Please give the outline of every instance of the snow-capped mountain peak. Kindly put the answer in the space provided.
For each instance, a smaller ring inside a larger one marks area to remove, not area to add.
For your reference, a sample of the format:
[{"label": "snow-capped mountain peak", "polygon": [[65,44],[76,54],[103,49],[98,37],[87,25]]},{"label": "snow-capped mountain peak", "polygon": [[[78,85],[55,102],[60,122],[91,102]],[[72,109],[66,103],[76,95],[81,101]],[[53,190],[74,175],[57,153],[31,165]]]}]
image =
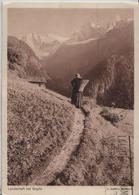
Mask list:
[{"label": "snow-capped mountain peak", "polygon": [[100,37],[104,34],[105,30],[104,27],[101,26],[97,23],[93,22],[89,22],[87,23],[82,26],[81,27],[81,28],[73,32],[73,35],[72,33],[70,40],[69,38],[69,42],[75,42],[82,41],[90,39],[96,39]]},{"label": "snow-capped mountain peak", "polygon": [[98,26],[96,24],[92,22],[91,24],[90,24],[92,28],[96,28]]},{"label": "snow-capped mountain peak", "polygon": [[26,42],[33,50],[37,56],[41,58],[43,56],[47,56],[52,52],[56,51],[57,48],[64,42],[69,38],[58,36],[60,35],[53,34],[49,34],[45,36],[43,35],[41,35],[35,32],[32,32],[22,37],[20,37],[20,39]]},{"label": "snow-capped mountain peak", "polygon": [[116,24],[115,22],[112,22],[107,25],[107,29],[106,32],[110,31],[115,28]]},{"label": "snow-capped mountain peak", "polygon": [[106,28],[107,28],[106,32],[110,31],[114,29],[119,29],[126,25],[126,24],[131,22],[134,20],[132,18],[126,19],[121,18],[118,14],[113,21],[114,22],[109,23]]},{"label": "snow-capped mountain peak", "polygon": [[67,37],[63,37],[55,34],[48,34],[48,36],[47,36],[49,40],[53,41],[56,40],[60,42],[64,42],[69,39]]},{"label": "snow-capped mountain peak", "polygon": [[115,22],[118,22],[122,20],[120,16],[118,15],[116,15],[115,18]]},{"label": "snow-capped mountain peak", "polygon": [[45,36],[39,34],[35,32],[32,32],[28,34],[21,38],[22,39],[25,41],[30,41],[28,42],[33,41],[34,41],[39,44],[39,43],[46,42],[44,43],[49,43],[53,41],[57,41],[62,42],[66,41],[68,39],[67,37],[63,37],[55,34],[49,34]]},{"label": "snow-capped mountain peak", "polygon": [[92,28],[100,28],[101,26],[100,25],[93,22],[91,22],[90,25]]}]

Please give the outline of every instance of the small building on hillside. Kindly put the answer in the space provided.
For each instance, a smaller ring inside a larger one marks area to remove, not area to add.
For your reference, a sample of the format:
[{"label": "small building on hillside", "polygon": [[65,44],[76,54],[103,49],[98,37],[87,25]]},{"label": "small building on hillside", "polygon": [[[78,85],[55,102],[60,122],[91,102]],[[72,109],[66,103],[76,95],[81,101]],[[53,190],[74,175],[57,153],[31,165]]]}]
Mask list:
[{"label": "small building on hillside", "polygon": [[44,86],[46,89],[47,85],[47,80],[43,78],[33,78],[27,81],[30,83],[35,84],[39,86],[39,87]]}]

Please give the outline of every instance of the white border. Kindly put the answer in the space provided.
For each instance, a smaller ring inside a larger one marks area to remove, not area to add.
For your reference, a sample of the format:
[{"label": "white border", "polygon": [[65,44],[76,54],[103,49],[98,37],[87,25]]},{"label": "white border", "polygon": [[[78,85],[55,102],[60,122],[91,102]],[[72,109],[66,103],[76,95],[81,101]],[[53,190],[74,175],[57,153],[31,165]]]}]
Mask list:
[{"label": "white border", "polygon": [[[55,186],[44,186],[43,185],[42,190],[38,191],[33,190],[29,191],[8,190],[7,181],[7,130],[6,132],[7,126],[7,72],[7,60],[6,62],[7,56],[7,8],[10,7],[17,7],[15,8],[22,7],[61,7],[59,8],[67,7],[71,7],[69,8],[76,7],[85,7],[110,8],[122,8],[126,7],[129,8],[134,7],[135,9],[135,133],[135,139],[134,143],[135,143],[134,147],[135,155],[135,163],[134,180],[135,178],[134,193],[135,195],[139,195],[139,185],[138,187],[139,179],[139,174],[137,168],[139,164],[139,150],[138,152],[139,144],[139,122],[138,118],[139,110],[139,103],[138,99],[139,95],[139,85],[137,85],[139,82],[139,64],[138,66],[139,58],[138,54],[139,50],[139,21],[138,23],[139,17],[139,7],[134,5],[128,4],[110,4],[106,3],[106,4],[77,3],[61,3],[63,2],[57,3],[45,3],[41,2],[37,3],[33,3],[33,5],[30,1],[29,3],[6,3],[3,8],[4,13],[3,34],[4,35],[3,40],[3,54],[4,60],[2,74],[2,81],[3,79],[2,86],[3,90],[2,97],[2,105],[3,115],[2,119],[3,139],[3,187],[3,194],[10,195],[20,195],[18,194],[27,195],[36,195],[40,194],[44,195],[48,194],[49,195],[68,195],[72,193],[74,195],[90,195],[94,194],[99,195],[104,195],[105,191],[108,186],[85,186],[81,187],[75,186],[77,187],[69,186],[70,187],[62,186],[57,187]],[[117,187],[117,189],[120,188],[121,187]],[[113,187],[116,188],[116,186]],[[17,188],[19,187],[18,185]],[[26,186],[21,186],[24,187]]]}]

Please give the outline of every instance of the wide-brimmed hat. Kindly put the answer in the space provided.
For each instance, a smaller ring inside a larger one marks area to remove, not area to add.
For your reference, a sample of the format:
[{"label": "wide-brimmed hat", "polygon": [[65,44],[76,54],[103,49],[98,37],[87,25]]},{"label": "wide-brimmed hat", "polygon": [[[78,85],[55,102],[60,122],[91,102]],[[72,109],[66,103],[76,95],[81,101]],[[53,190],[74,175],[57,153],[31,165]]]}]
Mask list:
[{"label": "wide-brimmed hat", "polygon": [[81,78],[81,75],[78,73],[76,73],[75,77],[77,78]]}]

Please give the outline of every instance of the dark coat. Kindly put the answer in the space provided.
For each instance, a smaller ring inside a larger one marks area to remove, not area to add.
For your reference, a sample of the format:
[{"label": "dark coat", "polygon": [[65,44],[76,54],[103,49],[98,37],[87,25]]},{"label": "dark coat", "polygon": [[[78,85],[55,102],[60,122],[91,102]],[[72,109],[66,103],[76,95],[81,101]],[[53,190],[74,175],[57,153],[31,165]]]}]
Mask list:
[{"label": "dark coat", "polygon": [[81,83],[82,79],[80,78],[76,78],[71,81],[72,89],[71,103],[74,104],[75,104],[76,107],[80,108],[81,107],[82,99],[82,94],[83,93],[79,92],[79,90]]},{"label": "dark coat", "polygon": [[77,93],[79,90],[81,83],[82,79],[80,78],[75,78],[71,81],[72,89],[73,91]]}]

